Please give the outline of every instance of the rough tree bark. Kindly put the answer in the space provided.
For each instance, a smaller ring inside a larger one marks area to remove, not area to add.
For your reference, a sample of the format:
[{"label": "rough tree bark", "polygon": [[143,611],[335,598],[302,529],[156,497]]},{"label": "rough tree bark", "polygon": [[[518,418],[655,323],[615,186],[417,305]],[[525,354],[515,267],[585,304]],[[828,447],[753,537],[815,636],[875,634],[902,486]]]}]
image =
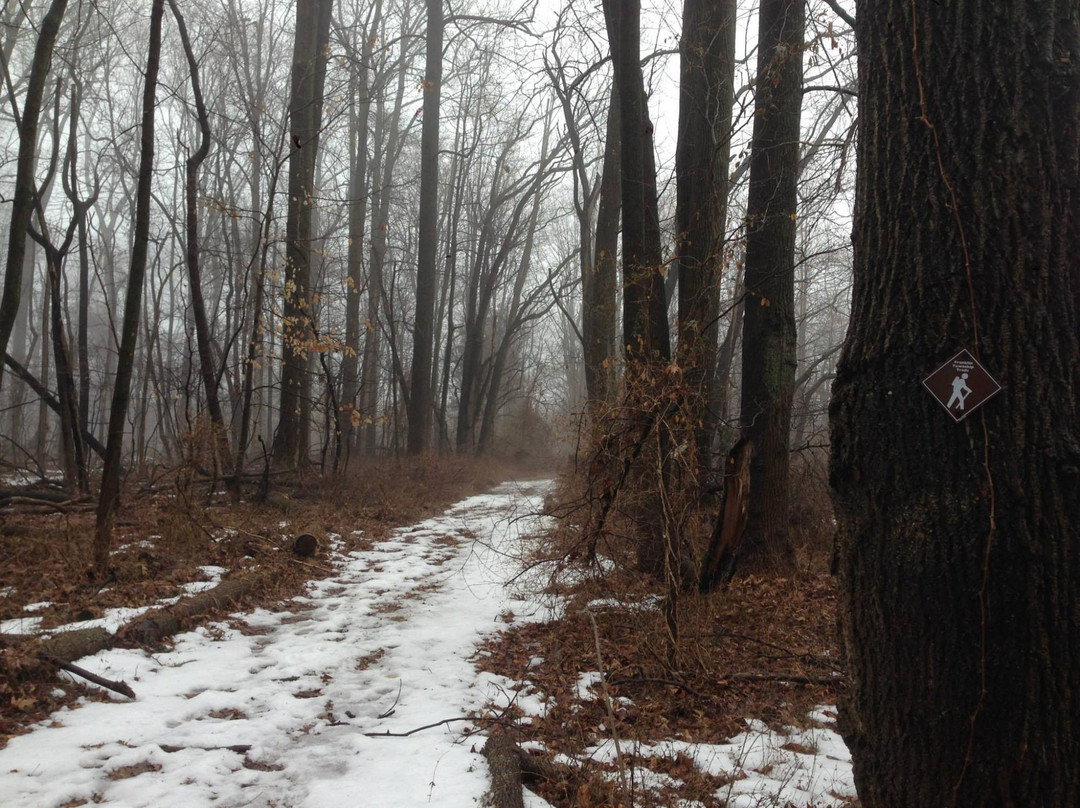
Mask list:
[{"label": "rough tree bark", "polygon": [[421,175],[414,334],[408,411],[407,453],[417,455],[427,450],[431,431],[433,404],[431,381],[434,337],[434,308],[437,288],[439,135],[444,27],[442,0],[426,0],[427,21],[423,117],[421,139]]},{"label": "rough tree bark", "polygon": [[[869,808],[1080,806],[1080,264],[1080,9],[1074,0],[1002,0],[992,5],[881,0],[862,4],[856,21],[859,61],[859,122],[853,314],[834,385],[832,477],[838,521],[843,639],[850,683],[841,726],[851,749],[861,804]],[[958,424],[928,395],[918,382],[963,347],[975,353],[1005,389]]]},{"label": "rough tree bark", "polygon": [[789,436],[796,357],[796,334],[794,312],[794,266],[805,0],[762,0],[759,15],[759,36],[754,125],[751,151],[747,213],[745,287],[748,298],[744,313],[741,435],[755,445],[751,471],[750,503],[743,562],[749,566],[791,570],[794,565],[794,553],[788,529],[789,491]]},{"label": "rough tree bark", "polygon": [[678,357],[688,395],[683,407],[683,418],[695,437],[699,487],[712,469],[711,440],[716,420],[711,408],[716,370],[722,253],[726,222],[736,36],[736,0],[684,0],[681,52],[679,131],[676,158],[677,186],[676,217],[679,297],[678,310]]},{"label": "rough tree bark", "polygon": [[[662,497],[670,482],[668,459],[671,440],[667,403],[664,399],[664,374],[671,357],[657,206],[655,160],[653,153],[653,128],[648,116],[640,58],[640,0],[604,0],[604,10],[620,107],[622,208],[623,292],[623,343],[625,358],[626,406],[641,429],[635,447],[624,447],[624,452],[636,466],[633,479],[638,495],[630,510],[637,527],[637,560],[640,568],[658,579],[682,566],[670,556],[680,548]],[[642,447],[648,445],[650,450],[641,456]]]},{"label": "rough tree bark", "polygon": [[309,358],[312,346],[311,245],[313,237],[313,214],[316,203],[315,179],[322,114],[332,0],[299,0],[297,7],[290,107],[290,136],[292,140],[288,179],[288,209],[286,225],[286,264],[282,322],[283,358],[279,420],[274,439],[273,455],[277,461],[288,464],[306,464],[309,445],[312,376],[309,370]]},{"label": "rough tree bark", "polygon": [[640,59],[640,0],[605,0],[604,4],[616,85],[618,89],[621,143],[621,170],[624,295],[623,316],[623,341],[628,359],[628,383],[648,364],[658,360],[666,362],[671,358],[658,219],[652,134],[653,128],[648,117]]}]

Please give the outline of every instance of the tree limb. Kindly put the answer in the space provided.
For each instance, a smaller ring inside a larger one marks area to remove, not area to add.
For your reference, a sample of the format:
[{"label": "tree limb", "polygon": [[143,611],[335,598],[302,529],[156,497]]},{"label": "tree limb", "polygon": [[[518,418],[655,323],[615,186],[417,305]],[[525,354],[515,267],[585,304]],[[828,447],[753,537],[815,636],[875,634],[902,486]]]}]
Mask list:
[{"label": "tree limb", "polygon": [[[61,414],[61,406],[59,402],[40,381],[35,378],[31,373],[9,354],[5,353],[3,358],[6,365],[21,379],[45,402],[48,407],[58,414]],[[83,439],[86,443],[99,457],[104,458],[106,448],[88,431],[83,431]]]},{"label": "tree limb", "polygon": [[63,670],[81,677],[95,684],[123,695],[131,699],[135,699],[136,695],[129,685],[122,681],[114,681],[105,679],[83,668],[46,652],[41,650],[38,655],[40,659],[50,663]]},{"label": "tree limb", "polygon": [[843,21],[853,29],[855,28],[855,18],[842,8],[836,0],[823,0]]}]

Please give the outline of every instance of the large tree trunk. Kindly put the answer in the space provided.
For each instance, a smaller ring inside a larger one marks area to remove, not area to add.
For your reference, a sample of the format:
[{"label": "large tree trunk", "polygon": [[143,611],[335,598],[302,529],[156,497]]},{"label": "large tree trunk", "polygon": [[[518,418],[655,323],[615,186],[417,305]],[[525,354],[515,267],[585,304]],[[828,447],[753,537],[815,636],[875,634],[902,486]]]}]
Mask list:
[{"label": "large tree trunk", "polygon": [[314,342],[312,326],[314,313],[311,289],[311,261],[314,211],[316,203],[315,179],[321,123],[332,0],[299,0],[297,6],[290,109],[291,154],[289,164],[285,286],[282,323],[283,355],[279,420],[275,435],[273,453],[276,460],[288,464],[307,463],[310,425],[312,376],[309,367],[309,358]]},{"label": "large tree trunk", "polygon": [[[986,5],[885,0],[862,6],[858,19],[859,127],[853,315],[834,386],[832,478],[839,522],[842,625],[850,689],[841,713],[860,798],[866,808],[1044,806],[1075,808],[1080,802],[1080,264],[1080,14],[1075,0],[999,0],[989,12]],[[919,383],[964,346],[977,355],[1005,389],[958,424]]]},{"label": "large tree trunk", "polygon": [[626,461],[636,465],[631,479],[636,495],[628,511],[637,528],[637,560],[641,569],[658,578],[678,568],[671,557],[678,544],[664,502],[669,480],[670,416],[663,375],[671,354],[658,219],[652,128],[648,115],[640,58],[640,0],[605,0],[604,9],[618,95],[621,137],[622,235],[623,265],[623,336],[626,388],[625,402],[628,420],[634,422],[636,435],[622,451]]},{"label": "large tree trunk", "polygon": [[414,336],[408,409],[407,453],[417,455],[427,450],[431,428],[433,405],[431,382],[434,335],[434,309],[437,287],[439,136],[444,24],[442,0],[426,0],[427,22],[423,117],[421,141],[421,175]]},{"label": "large tree trunk", "polygon": [[670,359],[670,350],[657,207],[652,133],[653,127],[649,120],[640,61],[640,0],[604,0],[616,85],[618,89],[621,142],[624,300],[623,311],[623,341],[627,356],[628,385],[645,372],[644,365]]},{"label": "large tree trunk", "polygon": [[121,340],[109,420],[106,454],[96,517],[96,528],[93,552],[95,570],[99,578],[104,579],[107,568],[115,512],[119,497],[123,436],[127,418],[131,381],[138,335],[149,242],[151,195],[153,174],[154,130],[157,78],[160,63],[161,35],[164,0],[154,0],[151,10],[149,46],[142,103],[141,144],[132,255],[125,301]]},{"label": "large tree trunk", "polygon": [[749,178],[745,272],[746,304],[744,316],[741,435],[753,444],[749,514],[742,562],[750,566],[791,570],[794,565],[794,553],[789,532],[789,438],[792,396],[796,366],[796,338],[794,312],[794,266],[805,0],[762,0],[760,8],[756,103]]},{"label": "large tree trunk", "polygon": [[676,157],[677,197],[679,364],[683,370],[687,396],[684,406],[684,420],[694,431],[700,486],[712,467],[711,439],[716,420],[711,408],[716,369],[720,292],[719,288],[726,217],[735,60],[736,0],[684,0],[678,144]]}]

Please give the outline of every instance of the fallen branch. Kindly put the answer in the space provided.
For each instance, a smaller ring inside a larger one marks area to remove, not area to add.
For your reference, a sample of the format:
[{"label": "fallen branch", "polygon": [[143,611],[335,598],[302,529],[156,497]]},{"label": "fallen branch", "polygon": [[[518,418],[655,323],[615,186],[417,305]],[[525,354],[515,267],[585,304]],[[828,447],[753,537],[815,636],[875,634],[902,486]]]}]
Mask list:
[{"label": "fallen branch", "polygon": [[599,632],[596,620],[592,611],[586,608],[584,612],[591,623],[598,669],[602,675],[600,682],[610,726],[610,731],[616,755],[620,782],[627,800],[627,804],[632,804],[631,793],[617,727],[618,725],[606,680],[603,676],[605,669],[601,652]]},{"label": "fallen branch", "polygon": [[684,691],[697,698],[705,698],[705,695],[690,686],[676,680],[659,678],[652,678],[632,677],[628,678],[610,680],[608,684],[615,686],[642,684],[651,684],[675,687]]},{"label": "fallen branch", "polygon": [[746,634],[727,632],[714,632],[705,634],[691,635],[685,639],[718,638],[728,638],[750,642],[782,652],[781,656],[773,657],[762,654],[763,658],[792,658],[801,659],[817,666],[832,670],[836,669],[834,664],[827,660],[822,659],[808,652],[797,652],[776,644]]},{"label": "fallen branch", "polygon": [[39,659],[50,663],[60,669],[79,676],[93,683],[134,700],[137,696],[132,689],[125,682],[108,680],[93,673],[79,666],[75,665],[49,653],[42,651],[38,655]]},{"label": "fallen branch", "polygon": [[68,505],[77,503],[79,500],[66,500],[59,502],[45,498],[33,496],[7,496],[5,497],[0,497],[0,508],[16,505],[43,507],[49,508],[61,513],[68,513]]},{"label": "fallen branch", "polygon": [[716,682],[720,684],[735,681],[761,682],[770,681],[788,682],[794,684],[815,685],[834,685],[844,681],[844,676],[838,673],[832,676],[810,676],[798,674],[783,674],[751,673],[747,672],[730,674],[720,677]]},{"label": "fallen branch", "polygon": [[407,737],[422,731],[446,725],[457,722],[476,722],[476,719],[472,717],[457,717],[446,719],[409,730],[405,732],[392,732],[388,731],[380,732],[372,732],[362,733],[367,737]]},{"label": "fallen branch", "polygon": [[397,694],[393,703],[388,709],[377,716],[378,719],[385,719],[391,716],[395,712],[402,690],[403,679],[399,679],[399,686]]},{"label": "fallen branch", "polygon": [[13,523],[0,526],[0,535],[12,537],[35,539],[49,539],[66,538],[68,535],[68,531],[57,528],[40,527],[42,526]]},{"label": "fallen branch", "polygon": [[[47,406],[59,415],[61,414],[61,406],[57,398],[26,369],[6,352],[3,356],[4,363],[14,371],[16,375],[20,378],[45,402]],[[105,448],[89,431],[84,431],[82,437],[85,442],[99,457],[104,458],[106,453]]]}]

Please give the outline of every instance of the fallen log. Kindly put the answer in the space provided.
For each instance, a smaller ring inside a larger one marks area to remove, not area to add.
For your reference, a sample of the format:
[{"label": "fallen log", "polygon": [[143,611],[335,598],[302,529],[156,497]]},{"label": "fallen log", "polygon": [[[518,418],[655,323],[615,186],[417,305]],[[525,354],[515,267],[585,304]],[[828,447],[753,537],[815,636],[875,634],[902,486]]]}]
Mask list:
[{"label": "fallen log", "polygon": [[493,808],[524,808],[521,760],[518,753],[520,749],[496,727],[482,749],[482,754],[487,758],[491,777],[488,801]]},{"label": "fallen log", "polygon": [[266,582],[269,573],[258,573],[226,581],[210,590],[180,601],[172,606],[147,612],[120,629],[115,635],[102,628],[91,628],[62,632],[43,638],[36,635],[0,634],[0,644],[6,643],[13,646],[36,644],[33,653],[44,653],[64,661],[69,662],[106,650],[125,640],[153,648],[195,620],[238,602]]},{"label": "fallen log", "polygon": [[268,581],[269,573],[257,573],[243,577],[228,580],[207,591],[182,600],[172,606],[150,611],[123,627],[117,634],[118,639],[128,640],[144,646],[156,647],[166,638],[177,633],[189,622],[238,603]]},{"label": "fallen log", "polygon": [[512,742],[505,734],[496,729],[485,744],[482,753],[487,758],[491,772],[492,784],[489,794],[489,801],[493,808],[515,808],[523,802],[522,788],[527,785],[532,787],[543,786],[548,794],[555,794],[559,799],[570,800],[584,781],[581,771],[538,755],[533,755]]},{"label": "fallen log", "polygon": [[68,531],[62,529],[45,527],[16,523],[0,525],[0,535],[11,537],[38,539],[47,539],[66,538],[68,535]]},{"label": "fallen log", "polygon": [[309,558],[315,555],[318,549],[318,542],[315,536],[309,533],[302,533],[296,537],[293,543],[292,551],[295,556],[303,558]]},{"label": "fallen log", "polygon": [[112,634],[103,628],[88,628],[74,631],[60,632],[40,642],[40,651],[52,657],[68,662],[98,653],[111,647],[114,639]]},{"label": "fallen log", "polygon": [[68,662],[95,654],[112,646],[113,635],[102,628],[89,628],[72,631],[60,632],[52,636],[47,637],[25,634],[0,634],[0,646],[6,645],[14,647],[26,646],[32,644],[36,646],[32,651],[36,654],[44,653]]}]

